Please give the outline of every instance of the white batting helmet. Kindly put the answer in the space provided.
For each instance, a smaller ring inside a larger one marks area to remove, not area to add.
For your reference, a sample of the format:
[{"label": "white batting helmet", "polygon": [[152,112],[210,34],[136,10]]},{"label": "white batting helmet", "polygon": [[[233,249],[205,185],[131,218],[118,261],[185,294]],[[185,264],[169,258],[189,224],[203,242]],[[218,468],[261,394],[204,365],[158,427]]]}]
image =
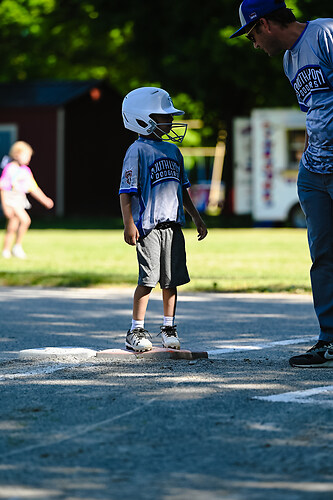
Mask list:
[{"label": "white batting helmet", "polygon": [[[122,106],[122,115],[125,128],[143,135],[150,135],[159,125],[151,118],[151,114],[170,114],[174,116],[184,115],[184,111],[175,108],[169,93],[162,89],[154,87],[142,87],[129,92],[125,97]],[[173,123],[171,129],[172,135],[166,134],[169,139],[175,142],[181,142],[185,136],[187,124]],[[176,133],[173,129],[179,127],[185,128],[185,132],[181,135]]]}]

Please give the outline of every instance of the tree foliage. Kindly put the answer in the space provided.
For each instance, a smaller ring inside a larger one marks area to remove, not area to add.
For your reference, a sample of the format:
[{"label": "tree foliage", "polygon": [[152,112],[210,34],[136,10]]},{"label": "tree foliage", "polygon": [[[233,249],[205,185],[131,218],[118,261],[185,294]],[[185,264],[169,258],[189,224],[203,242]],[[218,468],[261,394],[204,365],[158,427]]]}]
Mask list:
[{"label": "tree foliage", "polygon": [[[143,85],[158,85],[164,87],[173,95],[178,106],[186,106],[187,115],[198,118],[205,117],[206,123],[216,124],[220,121],[227,121],[236,115],[246,115],[254,106],[286,106],[295,104],[295,97],[282,69],[282,55],[275,58],[268,58],[265,53],[253,50],[252,45],[243,37],[231,41],[228,36],[239,26],[238,9],[239,3],[234,0],[207,0],[203,2],[183,0],[172,5],[162,1],[155,10],[151,2],[108,0],[3,0],[0,4],[0,53],[2,64],[1,81],[51,78],[60,79],[86,79],[91,78],[106,79],[123,94],[135,87]],[[290,0],[287,5],[293,8],[298,19],[302,21],[316,17],[331,17],[333,13],[332,0],[322,0],[319,4],[310,0]]]}]

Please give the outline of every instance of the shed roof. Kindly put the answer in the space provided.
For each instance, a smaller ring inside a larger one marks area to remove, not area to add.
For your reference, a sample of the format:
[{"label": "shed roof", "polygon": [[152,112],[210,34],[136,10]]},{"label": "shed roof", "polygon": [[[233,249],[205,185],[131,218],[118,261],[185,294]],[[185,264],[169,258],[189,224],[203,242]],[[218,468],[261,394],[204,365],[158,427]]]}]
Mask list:
[{"label": "shed roof", "polygon": [[51,81],[35,81],[7,83],[0,83],[0,108],[17,107],[56,107],[61,106],[85,94],[95,87],[99,87],[102,83],[102,80],[75,81],[62,81],[53,80]]}]

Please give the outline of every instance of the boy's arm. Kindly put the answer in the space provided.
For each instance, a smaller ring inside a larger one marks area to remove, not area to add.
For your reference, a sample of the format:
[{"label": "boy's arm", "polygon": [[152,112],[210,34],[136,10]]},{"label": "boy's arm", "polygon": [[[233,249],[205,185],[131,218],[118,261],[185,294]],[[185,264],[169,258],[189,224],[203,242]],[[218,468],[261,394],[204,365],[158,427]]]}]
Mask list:
[{"label": "boy's arm", "polygon": [[43,191],[38,187],[36,187],[28,194],[31,194],[34,198],[48,209],[49,209],[53,208],[54,204],[53,200],[45,195]]},{"label": "boy's arm", "polygon": [[187,189],[183,187],[183,204],[186,211],[188,212],[192,219],[195,224],[198,231],[198,239],[199,241],[203,239],[207,236],[208,231],[206,225],[202,219],[198,211],[194,205]]},{"label": "boy's arm", "polygon": [[131,195],[126,193],[120,193],[120,203],[122,215],[124,226],[124,239],[126,243],[130,245],[135,246],[137,241],[139,238],[139,232],[134,222],[132,214],[131,201]]}]

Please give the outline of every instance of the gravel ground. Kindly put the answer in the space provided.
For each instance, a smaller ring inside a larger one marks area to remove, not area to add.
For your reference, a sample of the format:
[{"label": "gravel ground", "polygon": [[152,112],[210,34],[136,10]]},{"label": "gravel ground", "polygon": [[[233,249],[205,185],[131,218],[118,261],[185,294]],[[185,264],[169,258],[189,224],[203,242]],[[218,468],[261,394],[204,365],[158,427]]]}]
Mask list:
[{"label": "gravel ground", "polygon": [[[264,499],[311,500],[333,498],[332,465],[333,437],[333,390],[331,369],[297,369],[289,367],[288,358],[308,347],[318,332],[310,296],[285,295],[180,294],[177,321],[184,349],[221,350],[213,359],[187,360],[146,360],[106,361],[101,359],[31,362],[18,359],[20,349],[51,346],[59,347],[68,346],[87,347],[97,350],[123,346],[124,335],[131,315],[132,290],[48,290],[28,288],[1,288],[0,295],[2,304],[0,374],[0,499],[20,499],[91,500],[104,499],[209,500],[213,499],[250,500]],[[161,308],[160,295],[156,292],[150,301],[146,325],[154,335],[159,329]],[[256,398],[287,393],[306,394],[297,402],[272,402]],[[318,393],[308,396],[308,389],[318,389]]]}]

